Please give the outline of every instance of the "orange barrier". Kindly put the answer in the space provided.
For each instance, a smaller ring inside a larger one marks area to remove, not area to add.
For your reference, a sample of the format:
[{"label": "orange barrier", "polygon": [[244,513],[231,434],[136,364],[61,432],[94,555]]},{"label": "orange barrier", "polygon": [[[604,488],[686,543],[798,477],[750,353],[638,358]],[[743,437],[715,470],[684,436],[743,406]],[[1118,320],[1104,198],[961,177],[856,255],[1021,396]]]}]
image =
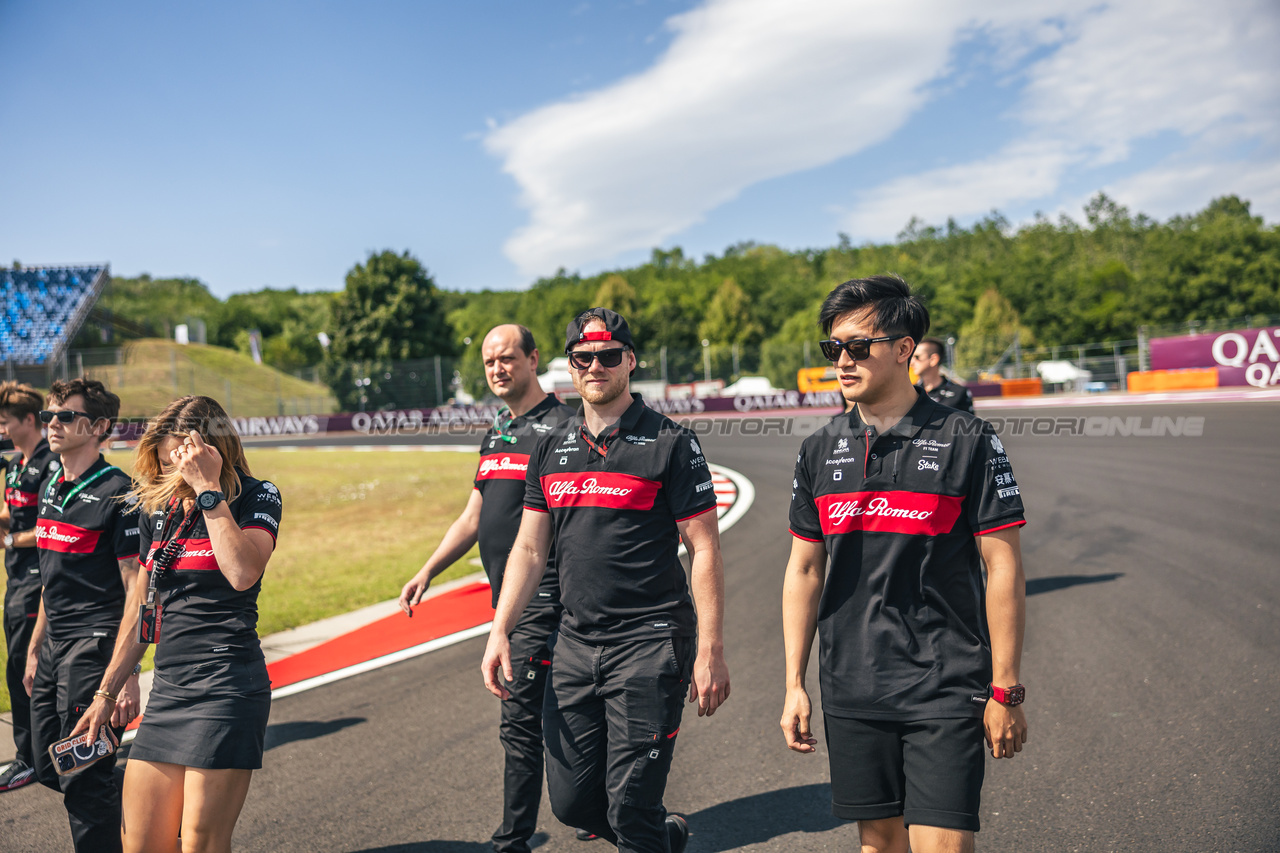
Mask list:
[{"label": "orange barrier", "polygon": [[1009,397],[1018,396],[1038,396],[1042,394],[1042,381],[1038,378],[1031,378],[1027,379],[1007,379],[1001,381],[1001,396]]},{"label": "orange barrier", "polygon": [[833,391],[839,390],[839,384],[835,377],[835,369],[831,366],[801,368],[797,373],[797,387],[799,391],[806,393],[812,392]]},{"label": "orange barrier", "polygon": [[1127,390],[1132,393],[1138,393],[1183,390],[1210,389],[1218,387],[1218,374],[1217,367],[1170,370],[1154,370],[1138,372],[1132,372],[1127,375]]}]

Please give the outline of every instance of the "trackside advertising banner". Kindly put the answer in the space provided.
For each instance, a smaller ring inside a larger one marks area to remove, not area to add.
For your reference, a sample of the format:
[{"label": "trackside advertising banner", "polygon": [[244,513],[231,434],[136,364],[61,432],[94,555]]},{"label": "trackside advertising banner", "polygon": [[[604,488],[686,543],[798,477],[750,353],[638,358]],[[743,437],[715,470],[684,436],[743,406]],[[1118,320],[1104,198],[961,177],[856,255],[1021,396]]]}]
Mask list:
[{"label": "trackside advertising banner", "polygon": [[1260,329],[1246,329],[1210,334],[1154,339],[1150,342],[1150,363],[1153,370],[1218,367],[1219,386],[1252,385],[1258,387],[1280,386],[1280,326]]},{"label": "trackside advertising banner", "polygon": [[[491,425],[498,410],[498,406],[466,406],[318,415],[297,415],[239,418],[232,419],[241,437],[306,436],[327,433],[351,432],[369,435],[409,434],[455,428],[465,430],[471,427]],[[811,392],[785,391],[774,394],[668,400],[664,399],[645,399],[646,406],[673,417],[706,413],[731,412],[745,413],[785,409],[808,409],[840,407],[840,392]],[[147,423],[138,421],[118,424],[114,436],[116,440],[131,441],[141,438]]]}]

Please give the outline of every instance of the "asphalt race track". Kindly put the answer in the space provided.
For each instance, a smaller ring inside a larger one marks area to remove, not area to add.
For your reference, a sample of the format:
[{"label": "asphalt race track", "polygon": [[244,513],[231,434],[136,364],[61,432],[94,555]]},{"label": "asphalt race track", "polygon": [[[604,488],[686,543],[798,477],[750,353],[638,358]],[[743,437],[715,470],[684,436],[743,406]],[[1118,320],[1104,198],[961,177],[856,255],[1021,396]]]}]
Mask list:
[{"label": "asphalt race track", "polygon": [[[1202,436],[1042,436],[1006,423],[1002,433],[1029,512],[1023,542],[1028,579],[1028,629],[1023,669],[1031,736],[1026,750],[1013,761],[988,761],[979,849],[1030,851],[1260,851],[1280,849],[1280,575],[1277,566],[1280,478],[1280,402],[983,410],[983,416],[1140,418],[1145,429],[1154,417],[1204,417]],[[482,853],[499,818],[501,752],[497,739],[498,702],[483,690],[478,670],[482,638],[275,702],[264,769],[257,773],[236,835],[237,851],[377,851],[381,853]],[[701,441],[711,460],[746,474],[758,490],[754,507],[723,541],[727,576],[727,644],[733,691],[727,706],[709,720],[687,713],[666,799],[669,808],[688,815],[693,831],[689,852],[857,850],[856,828],[830,817],[825,751],[807,757],[786,751],[777,725],[783,690],[779,592],[789,544],[786,517],[792,466],[803,429],[825,418],[721,421]],[[69,834],[59,796],[37,786],[0,797],[0,849],[16,851],[69,850]],[[542,851],[603,851],[604,842],[580,843],[544,807],[539,838]],[[439,439],[468,444],[465,435]]]}]

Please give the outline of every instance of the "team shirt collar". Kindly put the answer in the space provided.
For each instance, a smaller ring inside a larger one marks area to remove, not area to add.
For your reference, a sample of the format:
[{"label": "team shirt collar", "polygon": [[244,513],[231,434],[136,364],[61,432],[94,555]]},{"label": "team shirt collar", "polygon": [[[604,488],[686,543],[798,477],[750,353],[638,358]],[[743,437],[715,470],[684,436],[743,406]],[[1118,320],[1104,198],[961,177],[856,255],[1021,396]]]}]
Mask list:
[{"label": "team shirt collar", "polygon": [[[615,435],[623,431],[634,431],[645,409],[641,394],[637,392],[631,392],[632,402],[613,427],[607,427],[604,431],[605,436]],[[584,407],[579,407],[576,414],[576,425],[586,433]]]},{"label": "team shirt collar", "polygon": [[[914,386],[918,398],[907,414],[891,427],[882,433],[875,433],[876,438],[886,435],[896,435],[906,439],[912,439],[924,428],[937,404],[929,398],[922,388]],[[848,414],[850,424],[854,431],[864,434],[868,427],[860,418],[856,404]]]}]

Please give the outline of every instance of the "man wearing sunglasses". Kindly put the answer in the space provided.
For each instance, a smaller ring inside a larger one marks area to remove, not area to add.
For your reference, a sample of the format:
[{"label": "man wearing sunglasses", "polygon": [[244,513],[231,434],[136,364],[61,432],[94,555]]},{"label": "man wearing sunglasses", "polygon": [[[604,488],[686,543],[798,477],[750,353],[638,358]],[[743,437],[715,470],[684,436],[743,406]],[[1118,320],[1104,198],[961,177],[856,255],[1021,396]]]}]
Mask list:
[{"label": "man wearing sunglasses", "polygon": [[[494,327],[485,337],[481,350],[488,387],[503,404],[480,445],[480,458],[469,502],[420,571],[402,589],[399,604],[410,617],[434,578],[478,544],[496,607],[503,584],[504,572],[522,511],[528,459],[539,439],[556,425],[572,416],[573,410],[542,390],[537,377],[539,354],[532,334],[525,326],[511,324]],[[506,684],[512,698],[501,705],[500,740],[505,751],[503,820],[491,839],[496,853],[529,853],[529,841],[535,831],[542,792],[543,764],[542,703],[551,654],[547,641],[560,621],[559,583],[553,554],[534,598],[519,616],[510,641],[517,670],[515,679]]]},{"label": "man wearing sunglasses", "polygon": [[[128,475],[105,462],[100,447],[109,438],[119,412],[120,400],[96,380],[78,379],[54,382],[40,420],[47,425],[49,447],[60,455],[60,469],[41,485],[36,532],[42,596],[28,656],[24,682],[30,695],[35,766],[40,782],[63,794],[76,851],[120,851],[120,792],[113,777],[114,754],[75,774],[59,777],[47,752],[50,745],[69,735],[93,700],[111,657],[126,598],[138,575],[138,515],[135,507],[124,500],[132,485]],[[118,737],[139,708],[136,669],[118,698],[111,721]]]},{"label": "man wearing sunglasses", "polygon": [[972,396],[967,388],[948,379],[941,371],[942,356],[945,351],[945,343],[936,337],[925,337],[917,346],[911,360],[911,366],[919,380],[919,387],[935,402],[972,414],[974,410]]},{"label": "man wearing sunglasses", "polygon": [[[629,377],[637,364],[627,321],[609,309],[593,308],[568,323],[565,341],[573,382],[583,401],[582,413],[552,430],[530,458],[523,515],[482,665],[486,687],[504,699],[516,668],[508,638],[522,609],[536,590],[554,533],[564,612],[558,630],[544,710],[549,796],[556,815],[565,823],[587,829],[625,851],[683,852],[689,832],[684,818],[666,814],[663,798],[686,695],[699,702],[699,716],[713,713],[729,696],[729,677],[723,654],[723,574],[711,474],[694,434],[648,408],[629,389]],[[676,550],[682,537],[691,556],[692,595]]]},{"label": "man wearing sunglasses", "polygon": [[858,821],[862,850],[881,853],[963,853],[973,850],[984,769],[983,738],[996,758],[1011,758],[1022,750],[1027,731],[1019,669],[1025,616],[1019,529],[1025,523],[1020,493],[1003,445],[987,423],[936,402],[911,384],[907,365],[928,327],[928,310],[895,275],[844,282],[831,292],[821,307],[822,351],[835,364],[843,396],[854,408],[804,440],[795,468],[790,514],[793,542],[783,587],[786,694],[781,724],[788,748],[807,755],[817,751],[805,678],[815,628],[820,636],[819,674],[835,816]]},{"label": "man wearing sunglasses", "polygon": [[20,454],[0,468],[5,473],[4,498],[0,505],[0,531],[3,535],[7,581],[4,603],[4,629],[8,654],[5,676],[11,703],[15,758],[0,774],[0,794],[36,782],[28,694],[23,684],[27,655],[38,612],[41,588],[35,528],[41,484],[60,467],[59,461],[43,437],[39,414],[44,405],[44,397],[32,387],[14,382],[0,383],[0,434],[9,437]]}]

